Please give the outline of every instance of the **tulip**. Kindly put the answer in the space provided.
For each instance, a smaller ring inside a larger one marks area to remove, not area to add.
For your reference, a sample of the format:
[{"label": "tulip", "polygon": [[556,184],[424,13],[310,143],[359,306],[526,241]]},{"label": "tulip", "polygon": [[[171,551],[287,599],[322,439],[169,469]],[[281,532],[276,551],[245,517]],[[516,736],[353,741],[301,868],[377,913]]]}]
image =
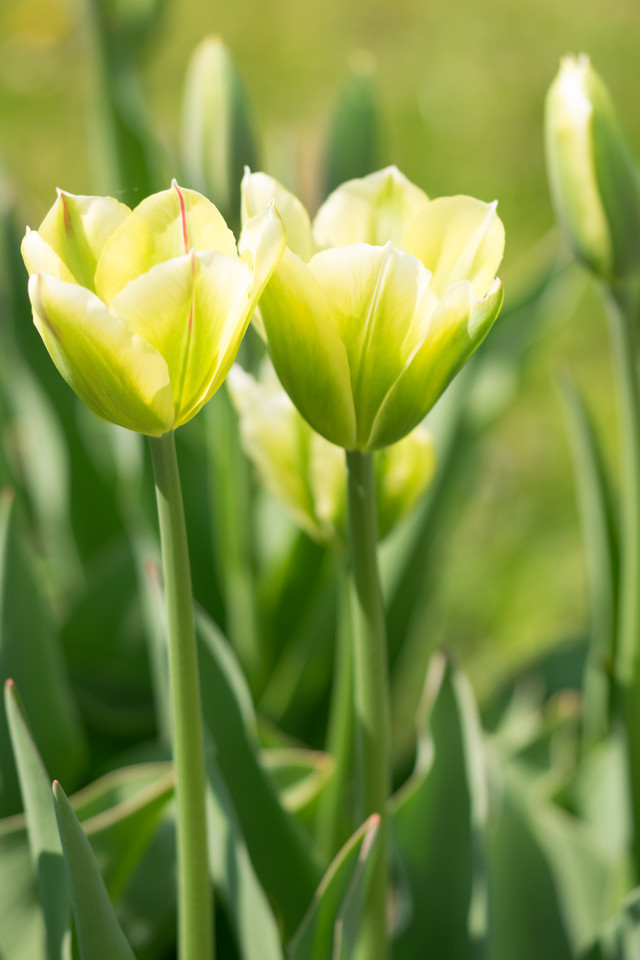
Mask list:
[{"label": "tulip", "polygon": [[545,116],[545,134],[547,161],[552,197],[557,215],[577,256],[590,269],[610,283],[619,282],[640,267],[640,178],[626,135],[607,89],[585,55],[565,58],[547,96]]},{"label": "tulip", "polygon": [[80,398],[97,416],[137,432],[157,437],[189,421],[219,388],[232,364],[260,294],[285,247],[284,228],[272,205],[247,222],[237,243],[214,205],[198,193],[180,188],[174,180],[171,188],[143,200],[133,211],[113,198],[74,196],[63,191],[37,231],[28,230],[21,247],[29,274],[29,294],[36,326],[59,372]]},{"label": "tulip", "polygon": [[331,194],[312,223],[300,201],[265,173],[246,173],[242,185],[243,218],[248,219],[273,198],[287,230],[287,249],[265,289],[259,311],[274,367],[286,391],[309,424],[329,441],[348,450],[373,451],[401,440],[422,420],[489,331],[501,307],[504,289],[495,275],[503,253],[505,231],[493,205],[463,195],[432,200],[393,167],[347,182]]},{"label": "tulip", "polygon": [[[309,536],[320,543],[347,546],[347,479],[344,452],[312,430],[299,413],[278,381],[269,363],[262,368],[260,378],[256,379],[236,365],[231,369],[227,382],[240,419],[240,429],[243,446],[267,490],[286,507]],[[432,438],[425,428],[418,426],[400,442],[382,450],[376,459],[377,527],[379,539],[384,538],[402,518],[410,512],[432,479],[435,467],[435,456]]]}]

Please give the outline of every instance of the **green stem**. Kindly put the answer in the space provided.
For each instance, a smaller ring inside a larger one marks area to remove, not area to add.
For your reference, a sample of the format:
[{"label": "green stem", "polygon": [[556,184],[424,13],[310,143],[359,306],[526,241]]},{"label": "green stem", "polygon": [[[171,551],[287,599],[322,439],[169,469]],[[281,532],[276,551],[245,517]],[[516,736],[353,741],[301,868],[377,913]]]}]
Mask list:
[{"label": "green stem", "polygon": [[388,953],[386,927],[386,899],[388,875],[388,830],[386,807],[390,789],[389,751],[390,735],[388,679],[385,620],[376,559],[377,525],[373,455],[347,450],[349,522],[351,555],[354,581],[353,632],[353,655],[355,709],[356,788],[360,821],[374,813],[381,815],[380,846],[371,881],[371,886],[364,912],[362,929],[357,952],[358,960],[384,960]]},{"label": "green stem", "polygon": [[619,391],[620,415],[620,440],[622,464],[621,517],[621,559],[618,636],[615,654],[616,678],[621,690],[627,745],[628,769],[631,789],[633,834],[632,853],[636,881],[640,883],[640,386],[637,363],[636,313],[632,294],[627,286],[611,287],[612,300],[611,323],[613,352]]},{"label": "green stem", "polygon": [[176,785],[177,831],[179,941],[179,960],[210,960],[213,956],[213,930],[211,889],[208,872],[205,802],[205,767],[197,654],[193,621],[193,602],[186,530],[174,435],[172,431],[159,438],[149,438],[155,480],[161,540],[168,622],[170,677],[173,721],[173,749]]}]

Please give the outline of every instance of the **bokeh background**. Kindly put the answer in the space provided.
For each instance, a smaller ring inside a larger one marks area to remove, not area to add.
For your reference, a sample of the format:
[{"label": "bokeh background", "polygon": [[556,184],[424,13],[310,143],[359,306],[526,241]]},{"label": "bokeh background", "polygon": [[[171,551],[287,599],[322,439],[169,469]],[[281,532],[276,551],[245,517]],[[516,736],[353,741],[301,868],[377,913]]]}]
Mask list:
[{"label": "bokeh background", "polygon": [[[262,145],[262,166],[299,191],[313,208],[322,198],[320,172],[331,115],[352,65],[373,64],[382,120],[384,162],[394,163],[432,196],[466,192],[486,200],[497,198],[508,236],[503,270],[507,301],[538,266],[541,242],[554,225],[544,170],[542,127],[544,94],[564,53],[586,51],[607,82],[640,153],[639,71],[640,11],[636,0],[541,1],[527,5],[510,0],[454,0],[449,4],[408,0],[328,0],[315,4],[276,0],[216,4],[195,0],[165,0],[154,28],[132,51],[146,114],[160,153],[152,187],[161,190],[179,169],[182,90],[187,63],[196,44],[208,33],[220,34],[231,50],[247,87]],[[556,383],[557,375],[568,369],[583,389],[615,469],[617,442],[605,318],[598,292],[577,267],[571,267],[548,301],[520,369],[485,388],[489,408],[496,389],[503,398],[455,491],[453,518],[439,547],[430,618],[435,638],[457,651],[482,697],[513,669],[547,648],[585,635],[587,615],[585,576],[570,459]],[[0,158],[5,177],[3,190],[12,192],[22,221],[36,227],[50,206],[57,186],[82,194],[100,191],[100,145],[94,132],[100,79],[90,25],[92,0],[0,0]],[[155,0],[112,0],[113,16],[123,7],[144,17]],[[119,193],[131,205],[138,201],[143,185],[131,181]]]}]

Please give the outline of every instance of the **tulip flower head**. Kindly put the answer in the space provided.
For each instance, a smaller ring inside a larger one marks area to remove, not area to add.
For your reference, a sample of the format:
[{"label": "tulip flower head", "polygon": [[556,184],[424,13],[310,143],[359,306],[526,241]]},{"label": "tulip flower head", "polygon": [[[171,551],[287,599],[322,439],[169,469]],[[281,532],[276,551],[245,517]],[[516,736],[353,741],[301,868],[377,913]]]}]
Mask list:
[{"label": "tulip flower head", "polygon": [[29,291],[36,326],[59,372],[84,403],[101,418],[149,436],[158,436],[189,421],[219,388],[232,364],[260,294],[285,248],[284,227],[272,204],[246,223],[238,244],[214,205],[198,193],[180,188],[174,180],[171,188],[144,199],[133,211],[113,198],[74,196],[62,191],[37,232],[28,230],[21,251],[30,276]]},{"label": "tulip flower head", "polygon": [[[347,487],[346,464],[343,450],[327,441],[312,429],[299,413],[278,381],[267,360],[256,379],[236,365],[230,371],[227,384],[239,415],[242,444],[266,489],[289,510],[301,528],[317,542],[346,548],[348,540],[347,519]],[[435,470],[436,460],[432,437],[424,427],[418,426],[399,442],[381,450],[375,461],[378,537],[383,539],[402,518],[410,512],[431,481]]]},{"label": "tulip flower head", "polygon": [[287,250],[272,275],[261,300],[260,315],[276,373],[296,406],[312,427],[331,442],[346,449],[369,451],[387,446],[407,435],[426,415],[452,379],[486,336],[500,309],[503,298],[502,282],[494,278],[504,249],[504,230],[494,205],[459,195],[432,201],[393,167],[345,183],[329,196],[312,223],[300,201],[265,173],[245,174],[242,187],[243,219],[250,218],[272,198],[287,230]]}]

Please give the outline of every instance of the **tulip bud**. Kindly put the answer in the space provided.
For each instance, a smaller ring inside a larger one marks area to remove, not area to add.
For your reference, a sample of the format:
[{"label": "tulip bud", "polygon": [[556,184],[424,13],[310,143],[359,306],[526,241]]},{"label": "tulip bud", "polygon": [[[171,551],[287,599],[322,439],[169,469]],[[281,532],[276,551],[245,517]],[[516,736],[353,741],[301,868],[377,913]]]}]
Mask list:
[{"label": "tulip bud", "polygon": [[249,102],[239,74],[229,51],[219,37],[210,36],[204,39],[196,49],[189,64],[185,86],[183,110],[183,146],[185,177],[193,188],[211,198],[231,225],[238,226],[240,215],[240,185],[245,165],[256,167],[256,147]]},{"label": "tulip bud", "polygon": [[349,78],[340,95],[331,123],[326,163],[325,195],[329,194],[343,182],[372,173],[381,166],[380,116],[375,93],[375,62],[371,54],[361,53],[353,60]]},{"label": "tulip bud", "polygon": [[[344,451],[317,434],[303,419],[279,383],[271,365],[265,362],[258,381],[236,365],[231,370],[227,383],[239,416],[242,445],[267,490],[288,509],[300,527],[313,539],[320,543],[347,546],[346,462]],[[380,451],[375,460],[379,539],[384,538],[400,520],[410,512],[432,480],[436,463],[432,437],[425,428],[419,426],[400,441]]]},{"label": "tulip bud", "polygon": [[577,256],[588,268],[609,282],[619,281],[634,272],[640,264],[640,177],[626,135],[608,91],[585,55],[563,59],[559,72],[547,95],[545,125],[547,163],[552,196],[557,215]]}]

